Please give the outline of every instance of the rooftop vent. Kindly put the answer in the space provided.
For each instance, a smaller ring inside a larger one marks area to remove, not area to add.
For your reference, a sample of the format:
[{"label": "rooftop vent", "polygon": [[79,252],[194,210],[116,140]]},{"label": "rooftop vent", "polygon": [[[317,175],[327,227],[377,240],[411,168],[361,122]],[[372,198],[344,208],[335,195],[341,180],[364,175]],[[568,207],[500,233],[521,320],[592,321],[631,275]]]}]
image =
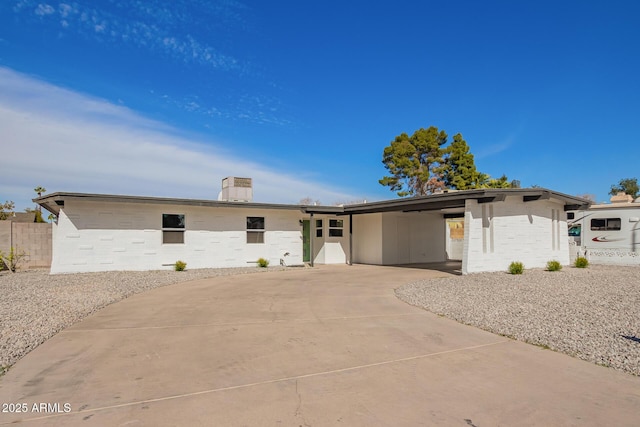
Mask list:
[{"label": "rooftop vent", "polygon": [[231,177],[227,177],[222,180],[222,190],[220,194],[219,200],[223,201],[246,202],[251,202],[253,198],[252,180],[251,178]]}]

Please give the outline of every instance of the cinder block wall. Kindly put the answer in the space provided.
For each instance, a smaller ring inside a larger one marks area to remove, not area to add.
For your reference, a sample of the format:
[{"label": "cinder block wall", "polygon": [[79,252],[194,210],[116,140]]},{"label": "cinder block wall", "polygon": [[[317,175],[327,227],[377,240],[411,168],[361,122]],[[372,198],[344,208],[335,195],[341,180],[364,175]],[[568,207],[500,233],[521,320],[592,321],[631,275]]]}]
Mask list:
[{"label": "cinder block wall", "polygon": [[37,268],[47,268],[51,266],[52,252],[52,224],[48,223],[22,223],[7,221],[0,221],[0,250],[6,255],[10,252],[11,245],[19,251],[27,254],[19,265],[20,269]]},{"label": "cinder block wall", "polygon": [[465,233],[463,263],[462,268],[463,274],[488,271],[506,271],[512,261],[524,262],[525,268],[543,268],[549,260],[557,260],[563,265],[569,265],[569,254],[566,216],[563,202],[554,200],[544,200],[524,202],[521,197],[512,196],[501,202],[480,204],[475,200],[467,200],[465,210]]},{"label": "cinder block wall", "polygon": [[11,221],[1,220],[0,223],[0,251],[6,254],[9,252],[11,239]]}]

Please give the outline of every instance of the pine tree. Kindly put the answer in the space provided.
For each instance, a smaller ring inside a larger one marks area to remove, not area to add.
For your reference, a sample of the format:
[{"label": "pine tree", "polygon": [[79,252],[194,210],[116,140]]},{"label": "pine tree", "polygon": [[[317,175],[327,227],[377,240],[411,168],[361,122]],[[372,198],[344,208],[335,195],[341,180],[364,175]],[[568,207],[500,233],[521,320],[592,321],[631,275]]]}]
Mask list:
[{"label": "pine tree", "polygon": [[473,154],[471,154],[470,149],[460,133],[454,136],[452,143],[446,148],[444,172],[444,181],[447,187],[459,190],[478,188],[481,174],[477,171],[474,160]]},{"label": "pine tree", "polygon": [[416,131],[409,137],[406,133],[396,136],[389,146],[385,147],[383,155],[383,163],[391,175],[384,177],[378,182],[382,185],[389,186],[392,191],[397,191],[398,195],[402,197],[410,195],[416,196],[430,194],[438,189],[444,187],[442,176],[443,155],[445,151],[441,148],[447,141],[447,133],[432,126],[427,129],[422,128]]}]

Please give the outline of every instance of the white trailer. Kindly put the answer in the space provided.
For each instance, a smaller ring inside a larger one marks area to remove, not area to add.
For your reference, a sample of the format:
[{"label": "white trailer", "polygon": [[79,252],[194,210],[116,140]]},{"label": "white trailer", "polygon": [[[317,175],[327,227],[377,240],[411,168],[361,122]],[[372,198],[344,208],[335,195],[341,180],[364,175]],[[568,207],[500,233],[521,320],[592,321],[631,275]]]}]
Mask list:
[{"label": "white trailer", "polygon": [[567,212],[567,220],[569,228],[570,254],[572,262],[578,256],[585,256],[591,263],[598,264],[631,265],[640,265],[640,203],[618,203],[594,205],[585,210]]}]

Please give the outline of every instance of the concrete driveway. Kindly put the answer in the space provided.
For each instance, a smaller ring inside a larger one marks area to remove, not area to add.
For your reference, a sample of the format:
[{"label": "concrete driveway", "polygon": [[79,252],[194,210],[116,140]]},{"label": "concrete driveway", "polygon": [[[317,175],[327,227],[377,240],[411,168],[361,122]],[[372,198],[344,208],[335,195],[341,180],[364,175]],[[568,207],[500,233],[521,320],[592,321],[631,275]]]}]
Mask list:
[{"label": "concrete driveway", "polygon": [[[331,266],[200,280],[161,288],[138,295],[111,306],[55,336],[17,363],[0,381],[0,401],[9,412],[0,413],[0,425],[22,420],[25,425],[192,426],[395,426],[444,425],[448,426],[549,425],[638,425],[640,421],[640,378],[475,329],[404,304],[395,298],[392,289],[409,281],[448,273],[420,269],[359,266]],[[15,413],[15,404],[26,405],[27,413]]]}]

